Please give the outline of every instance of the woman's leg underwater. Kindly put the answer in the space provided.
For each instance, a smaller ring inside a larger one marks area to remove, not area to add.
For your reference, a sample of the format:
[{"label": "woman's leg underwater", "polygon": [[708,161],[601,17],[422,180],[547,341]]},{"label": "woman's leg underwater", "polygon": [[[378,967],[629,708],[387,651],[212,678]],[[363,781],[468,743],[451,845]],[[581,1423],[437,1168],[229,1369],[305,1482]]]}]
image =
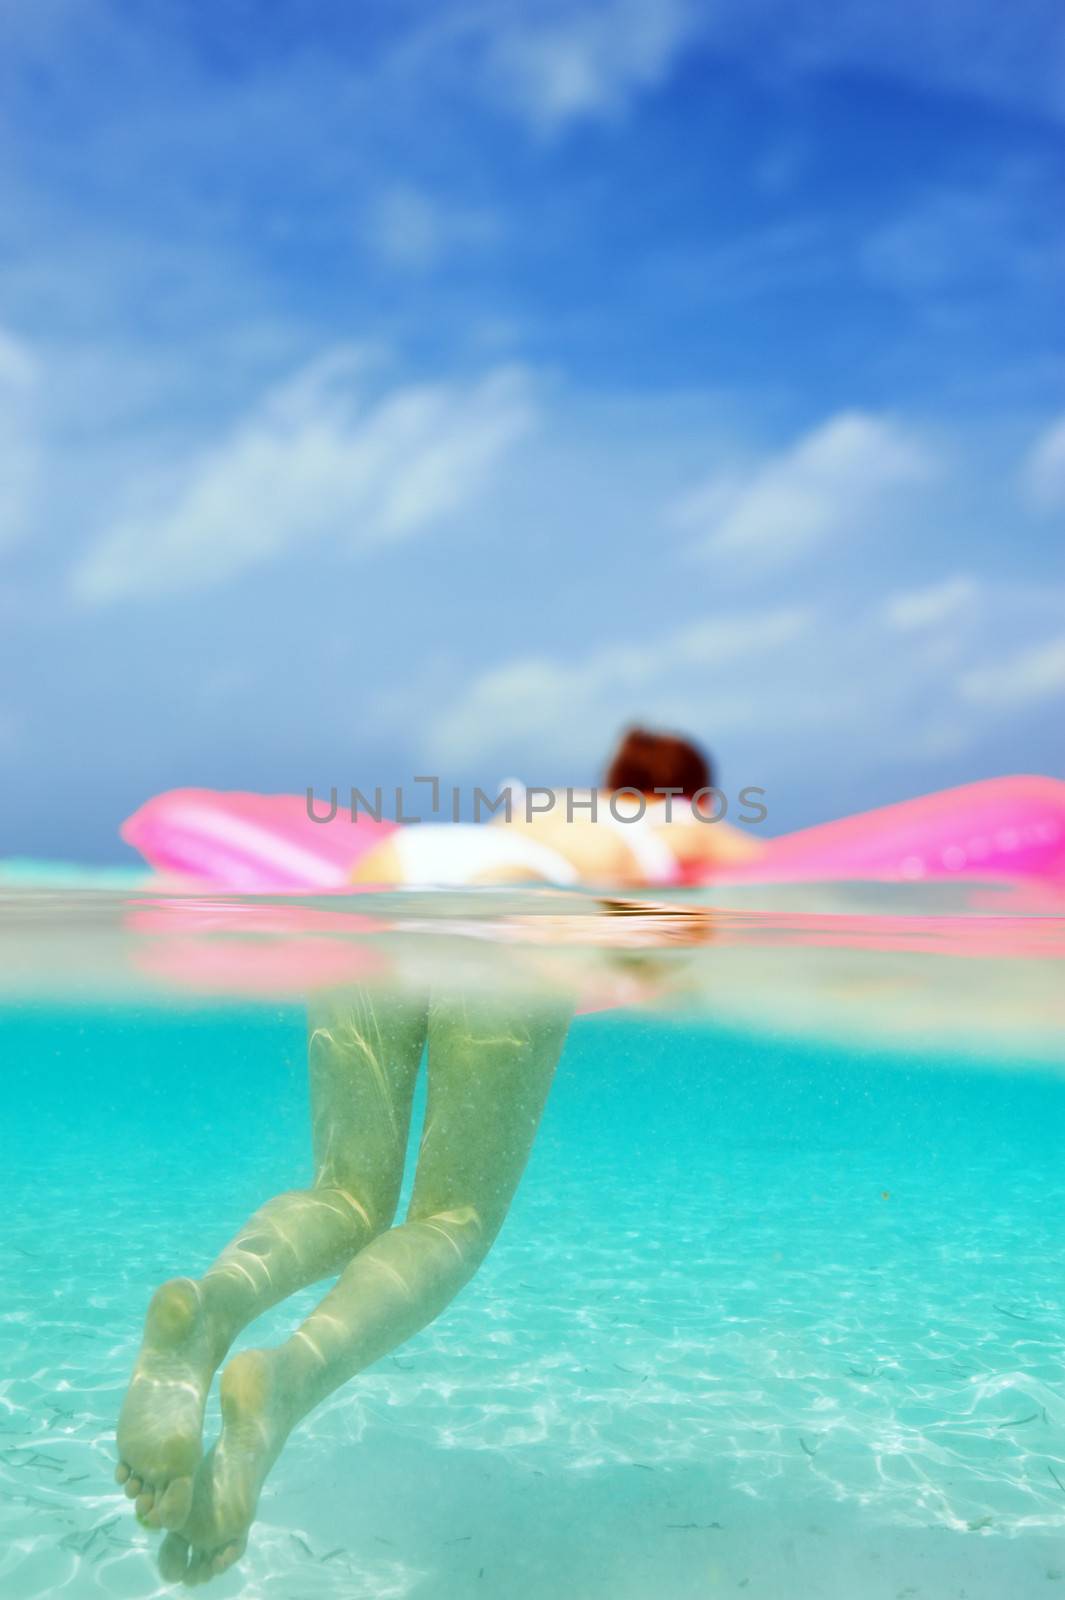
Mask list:
[{"label": "woman's leg underwater", "polygon": [[338,1272],[369,1240],[392,1223],[401,1186],[413,1091],[427,1030],[426,1003],[352,989],[313,997],[309,1013],[308,1048],[314,1177],[310,1187],[275,1196],[255,1213],[200,1279],[178,1278],[157,1289],[147,1313],[143,1342],[118,1423],[119,1478],[148,1526],[177,1528],[185,1521],[192,1501],[192,1474],[200,1456],[203,1410],[211,1379],[239,1331],[258,1315],[301,1288]]},{"label": "woman's leg underwater", "polygon": [[263,1482],[293,1426],[339,1386],[433,1320],[477,1270],[501,1227],[528,1158],[571,1017],[571,1007],[504,1004],[480,999],[435,1001],[430,1010],[428,1103],[413,1195],[405,1223],[373,1238],[348,1265],[337,1284],[292,1337],[278,1349],[245,1351],[231,1361],[222,1376],[223,1431],[219,1442],[197,1473],[192,1511],[181,1533],[168,1536],[159,1561],[165,1578],[195,1583],[227,1568],[242,1553]]}]

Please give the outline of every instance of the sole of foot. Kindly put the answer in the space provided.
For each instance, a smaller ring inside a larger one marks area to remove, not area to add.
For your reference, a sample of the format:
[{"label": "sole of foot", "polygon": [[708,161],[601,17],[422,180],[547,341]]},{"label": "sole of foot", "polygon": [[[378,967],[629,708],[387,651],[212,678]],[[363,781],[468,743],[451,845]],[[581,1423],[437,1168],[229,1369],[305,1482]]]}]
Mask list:
[{"label": "sole of foot", "polygon": [[220,1387],[222,1434],[195,1474],[191,1511],[181,1530],[169,1533],[159,1552],[159,1568],[164,1580],[194,1587],[228,1570],[244,1553],[262,1485],[281,1448],[287,1431],[280,1421],[270,1356],[254,1349],[235,1356],[224,1371]]},{"label": "sole of foot", "polygon": [[202,1453],[201,1436],[204,1404],[215,1366],[199,1291],[191,1279],[174,1279],[156,1290],[148,1309],[140,1352],[122,1408],[117,1431],[119,1463],[114,1476],[134,1503],[138,1517],[148,1528],[176,1529],[182,1526],[191,1508],[194,1473]]}]

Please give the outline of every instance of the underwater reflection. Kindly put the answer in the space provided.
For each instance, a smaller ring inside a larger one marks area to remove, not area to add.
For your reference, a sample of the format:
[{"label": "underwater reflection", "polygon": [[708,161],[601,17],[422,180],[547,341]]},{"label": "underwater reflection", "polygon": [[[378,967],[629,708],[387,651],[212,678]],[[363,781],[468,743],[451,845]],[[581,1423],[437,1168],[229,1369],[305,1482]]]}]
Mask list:
[{"label": "underwater reflection", "polygon": [[[444,1310],[483,1262],[507,1215],[533,1144],[574,1008],[567,999],[439,993],[428,998],[350,988],[316,995],[309,1010],[308,1045],[314,1178],[309,1187],[272,1197],[253,1215],[200,1279],[177,1277],[158,1288],[149,1305],[141,1347],[118,1422],[119,1481],[147,1527],[165,1531],[158,1562],[164,1579],[196,1585],[228,1569],[244,1551],[263,1483],[293,1428],[337,1388],[425,1327]],[[255,1318],[299,1290],[339,1273],[338,1281],[289,1339],[276,1348],[243,1350],[225,1365],[220,1382],[223,1431],[206,1455],[201,1442],[206,1395],[236,1336]],[[427,1105],[408,1214],[395,1224],[407,1150],[415,1082],[427,1047]]]}]

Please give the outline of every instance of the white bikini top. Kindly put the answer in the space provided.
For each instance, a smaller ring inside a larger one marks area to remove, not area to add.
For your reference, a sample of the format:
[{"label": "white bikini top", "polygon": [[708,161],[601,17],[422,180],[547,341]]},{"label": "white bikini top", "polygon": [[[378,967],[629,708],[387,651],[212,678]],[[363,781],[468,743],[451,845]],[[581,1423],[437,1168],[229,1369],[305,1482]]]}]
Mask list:
[{"label": "white bikini top", "polygon": [[[680,796],[645,801],[645,808],[639,816],[617,817],[611,809],[607,792],[599,791],[595,820],[605,823],[621,835],[647,884],[657,886],[670,886],[682,881],[683,871],[665,837],[670,823],[691,821],[691,802]],[[520,803],[525,793],[525,785],[518,779],[507,779],[505,786],[510,789],[513,803]],[[573,801],[587,811],[593,790],[573,791]]]},{"label": "white bikini top", "polygon": [[[595,819],[611,827],[621,836],[638,865],[642,876],[649,885],[668,886],[681,881],[682,869],[667,840],[666,831],[671,823],[690,820],[691,810],[690,802],[679,796],[647,801],[640,815],[617,816],[611,808],[608,795],[600,793]],[[585,791],[581,798],[591,799],[591,791]]]}]

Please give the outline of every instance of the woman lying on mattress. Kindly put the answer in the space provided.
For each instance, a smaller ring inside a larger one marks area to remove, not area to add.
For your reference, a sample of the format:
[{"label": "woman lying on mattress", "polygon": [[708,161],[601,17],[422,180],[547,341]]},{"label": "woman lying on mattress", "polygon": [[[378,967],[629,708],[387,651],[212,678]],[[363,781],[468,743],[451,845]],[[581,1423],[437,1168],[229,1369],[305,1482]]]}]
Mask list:
[{"label": "woman lying on mattress", "polygon": [[357,883],[457,885],[534,881],[666,887],[679,884],[715,865],[733,865],[755,859],[765,846],[720,818],[710,760],[695,744],[678,735],[635,728],[625,733],[611,758],[601,790],[556,795],[549,809],[533,809],[516,796],[508,818],[500,813],[488,824],[422,823],[400,829],[362,857],[351,877]]}]

